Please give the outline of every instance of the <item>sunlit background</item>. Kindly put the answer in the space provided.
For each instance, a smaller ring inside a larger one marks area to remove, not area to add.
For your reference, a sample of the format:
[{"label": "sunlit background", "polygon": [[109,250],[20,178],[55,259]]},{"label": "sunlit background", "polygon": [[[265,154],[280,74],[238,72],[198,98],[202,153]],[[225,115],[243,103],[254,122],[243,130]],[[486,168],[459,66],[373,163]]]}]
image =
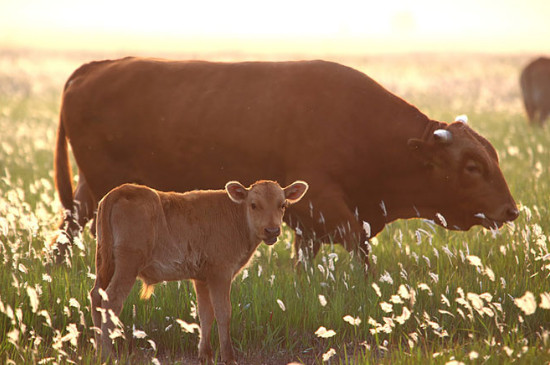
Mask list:
[{"label": "sunlit background", "polygon": [[389,1],[357,0],[283,0],[181,1],[98,0],[94,1],[58,0],[0,0],[0,48],[31,48],[89,50],[103,50],[132,53],[142,51],[211,53],[216,52],[241,52],[263,54],[276,53],[299,54],[355,54],[440,51],[506,53],[544,53],[550,51],[550,0],[463,0],[459,1],[425,0],[393,0]]}]

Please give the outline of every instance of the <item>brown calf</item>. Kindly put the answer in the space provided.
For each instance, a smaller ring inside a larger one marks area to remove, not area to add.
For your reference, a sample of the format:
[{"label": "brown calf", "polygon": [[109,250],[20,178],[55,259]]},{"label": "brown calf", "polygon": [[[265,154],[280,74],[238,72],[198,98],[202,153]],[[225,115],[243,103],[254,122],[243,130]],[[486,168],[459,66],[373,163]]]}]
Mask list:
[{"label": "brown calf", "polygon": [[104,359],[110,355],[112,342],[109,336],[115,326],[112,316],[119,316],[125,300],[138,277],[143,281],[142,297],[151,296],[153,285],[162,281],[192,279],[196,290],[200,323],[199,357],[204,361],[212,361],[213,354],[210,342],[211,325],[217,319],[222,360],[228,363],[236,363],[229,330],[231,312],[230,293],[231,283],[236,274],[246,265],[259,244],[263,241],[270,245],[276,243],[286,206],[300,201],[309,186],[304,182],[297,181],[283,189],[274,181],[259,181],[247,188],[237,182],[226,183],[225,190],[194,191],[185,193],[162,192],[138,185],[125,184],[112,190],[100,202],[97,214],[96,282],[90,293],[93,325],[101,329],[101,334],[96,337]]}]

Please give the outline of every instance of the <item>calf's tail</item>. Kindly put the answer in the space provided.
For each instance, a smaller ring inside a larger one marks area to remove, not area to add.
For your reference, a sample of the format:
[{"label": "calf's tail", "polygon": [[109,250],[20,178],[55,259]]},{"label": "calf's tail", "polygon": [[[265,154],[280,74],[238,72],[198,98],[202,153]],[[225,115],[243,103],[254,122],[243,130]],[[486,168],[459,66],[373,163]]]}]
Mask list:
[{"label": "calf's tail", "polygon": [[112,209],[112,202],[108,194],[99,205],[97,213],[97,238],[96,261],[96,274],[102,289],[106,289],[113,276],[115,268],[113,253],[113,237],[112,228],[110,222],[110,213]]},{"label": "calf's tail", "polygon": [[150,285],[145,282],[142,282],[142,286],[140,292],[140,298],[144,300],[146,300],[150,298],[154,291],[154,285]]}]

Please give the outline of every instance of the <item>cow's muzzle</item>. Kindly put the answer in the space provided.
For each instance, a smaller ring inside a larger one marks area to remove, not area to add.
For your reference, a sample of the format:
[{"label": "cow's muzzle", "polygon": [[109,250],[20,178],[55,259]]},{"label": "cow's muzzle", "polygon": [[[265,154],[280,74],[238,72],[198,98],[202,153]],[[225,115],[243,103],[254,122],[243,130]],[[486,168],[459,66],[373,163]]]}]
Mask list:
[{"label": "cow's muzzle", "polygon": [[516,206],[506,208],[500,213],[498,218],[496,217],[487,216],[481,213],[474,215],[481,220],[481,223],[484,227],[489,229],[500,228],[504,223],[513,221],[519,217],[519,211]]}]

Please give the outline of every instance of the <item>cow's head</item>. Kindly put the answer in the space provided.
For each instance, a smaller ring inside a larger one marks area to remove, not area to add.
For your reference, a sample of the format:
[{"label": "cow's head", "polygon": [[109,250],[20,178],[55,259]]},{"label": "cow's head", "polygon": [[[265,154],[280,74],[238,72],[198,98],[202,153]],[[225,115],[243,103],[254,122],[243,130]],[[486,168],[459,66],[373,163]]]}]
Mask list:
[{"label": "cow's head", "polygon": [[272,245],[277,241],[277,237],[280,235],[282,222],[286,207],[299,201],[308,189],[307,183],[301,181],[297,181],[283,189],[277,182],[269,181],[259,181],[246,188],[240,183],[235,181],[231,181],[226,184],[225,188],[231,200],[236,203],[245,205],[247,219],[249,227],[252,233],[257,239],[262,240],[267,244]]},{"label": "cow's head", "polygon": [[507,221],[512,221],[518,217],[518,209],[500,169],[497,153],[490,143],[462,122],[455,122],[434,131],[424,140],[418,139],[409,139],[408,146],[422,163],[425,200],[429,206],[417,208],[421,211],[431,211],[433,215],[441,214],[444,219],[436,219],[436,222],[451,229],[468,230],[472,225],[480,224],[487,228],[497,228]]}]

